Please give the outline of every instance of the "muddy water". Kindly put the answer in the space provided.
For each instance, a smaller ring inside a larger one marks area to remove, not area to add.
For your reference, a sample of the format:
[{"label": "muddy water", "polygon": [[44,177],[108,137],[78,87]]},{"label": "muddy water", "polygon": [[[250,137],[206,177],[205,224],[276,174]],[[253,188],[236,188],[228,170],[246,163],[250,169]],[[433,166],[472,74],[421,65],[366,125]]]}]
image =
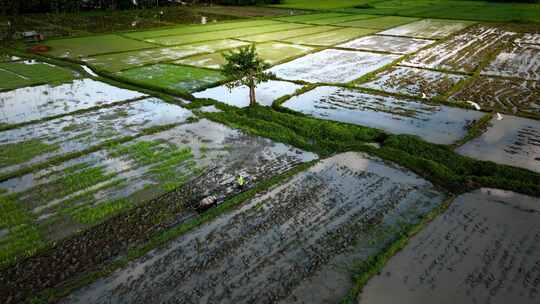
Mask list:
[{"label": "muddy water", "polygon": [[103,108],[98,110],[77,115],[70,115],[40,123],[0,132],[0,146],[22,144],[30,142],[39,142],[57,147],[56,149],[36,154],[20,163],[10,163],[4,160],[0,168],[0,173],[10,172],[66,153],[80,151],[106,141],[124,136],[134,135],[146,128],[160,126],[182,122],[192,115],[191,112],[179,106],[166,103],[158,99],[150,98],[110,108]]},{"label": "muddy water", "polygon": [[505,115],[503,120],[498,121],[495,117],[490,123],[490,126],[484,134],[477,138],[469,142],[456,150],[460,154],[482,160],[491,161],[502,164],[525,168],[533,171],[540,172],[540,121],[507,115]]},{"label": "muddy water", "polygon": [[307,171],[297,175],[284,184],[259,195],[239,208],[173,241],[165,248],[156,250],[111,275],[71,295],[63,303],[308,303],[337,303],[353,284],[348,269],[352,262],[361,260],[374,253],[395,236],[400,224],[416,222],[419,216],[439,205],[445,196],[435,190],[430,183],[399,167],[360,153],[345,153],[325,160]]},{"label": "muddy water", "polygon": [[434,42],[435,41],[430,40],[418,39],[403,37],[381,36],[374,35],[357,39],[338,46],[340,47],[360,50],[388,52],[398,54],[407,54],[412,53]]},{"label": "muddy water", "polygon": [[[26,208],[33,216],[48,240],[57,240],[70,234],[82,224],[77,222],[81,214],[104,203],[128,198],[130,205],[143,202],[171,190],[171,186],[176,186],[202,176],[201,180],[197,183],[201,190],[198,195],[204,196],[212,194],[225,195],[233,190],[236,176],[241,173],[249,175],[253,183],[283,172],[300,163],[310,161],[317,158],[315,154],[307,152],[279,143],[256,137],[248,136],[241,132],[206,120],[202,120],[195,123],[185,124],[169,130],[152,135],[144,136],[125,144],[96,152],[53,166],[0,183],[0,190],[10,195],[15,195],[17,203]],[[89,185],[86,181],[77,180],[78,184],[64,184],[75,179],[84,171],[94,171],[105,177]],[[177,160],[174,153],[187,150],[190,156],[184,160]],[[144,149],[143,145],[151,148],[141,156],[135,151]],[[56,219],[64,219],[59,223]]]},{"label": "muddy water", "polygon": [[536,33],[527,33],[521,38],[517,40],[522,43],[536,44],[540,44],[540,34]]},{"label": "muddy water", "polygon": [[423,104],[415,101],[368,94],[353,90],[334,87],[320,87],[299,96],[292,98],[283,104],[284,107],[319,118],[361,125],[380,129],[392,133],[417,135],[427,141],[442,144],[450,144],[464,137],[466,133],[465,126],[472,121],[480,118],[483,114],[479,112],[443,106]]},{"label": "muddy water", "polygon": [[277,77],[288,80],[301,80],[312,83],[344,83],[349,82],[386,65],[399,58],[399,55],[367,53],[369,52],[357,52],[330,49],[308,55],[287,63],[273,67],[270,71],[275,73]]},{"label": "muddy water", "polygon": [[469,21],[455,21],[447,20],[426,19],[411,23],[384,31],[378,34],[384,35],[403,36],[422,38],[441,39],[446,37],[456,32],[464,29],[474,23]]},{"label": "muddy water", "polygon": [[492,75],[499,76],[516,77],[527,80],[540,80],[540,45],[528,44],[518,44],[509,49],[502,51],[482,72],[483,75]]},{"label": "muddy water", "polygon": [[[231,105],[239,107],[245,107],[249,106],[249,88],[245,86],[238,87],[231,90],[224,86],[221,86],[212,88],[193,94],[196,98],[209,98]],[[258,103],[270,107],[275,100],[283,96],[291,94],[302,87],[301,85],[297,85],[293,83],[282,81],[268,81],[258,85],[256,88],[256,97]]]},{"label": "muddy water", "polygon": [[415,236],[407,246],[388,262],[380,274],[369,281],[359,299],[359,304],[429,303],[451,304],[455,303],[518,304],[540,304],[539,280],[540,276],[540,199],[526,196],[511,192],[492,189],[480,189],[458,197],[447,211]]},{"label": "muddy water", "polygon": [[492,77],[480,76],[471,83],[467,84],[462,90],[452,96],[450,100],[463,101],[472,101],[481,105],[481,107],[488,108],[502,109],[504,111],[511,113],[523,112],[540,113],[540,81],[531,81],[515,79],[511,79]]},{"label": "muddy water", "polygon": [[426,49],[419,52],[412,57],[404,61],[403,64],[411,66],[425,68],[444,69],[452,71],[469,72],[473,72],[486,57],[497,50],[497,48],[515,38],[517,34],[497,27],[479,26],[475,26],[457,35],[446,41],[431,48]]},{"label": "muddy water", "polygon": [[79,110],[126,100],[143,97],[142,93],[119,88],[97,81],[90,79],[84,79],[80,80],[74,80],[69,83],[56,86],[50,85],[45,85],[18,89],[11,91],[0,93],[0,123],[9,124],[13,124],[42,119],[47,117],[65,114]]},{"label": "muddy water", "polygon": [[421,69],[405,67],[396,67],[385,71],[377,75],[373,81],[359,85],[361,87],[374,89],[388,92],[427,98],[432,98],[446,93],[451,90],[454,85],[467,77],[465,76],[445,73]]}]

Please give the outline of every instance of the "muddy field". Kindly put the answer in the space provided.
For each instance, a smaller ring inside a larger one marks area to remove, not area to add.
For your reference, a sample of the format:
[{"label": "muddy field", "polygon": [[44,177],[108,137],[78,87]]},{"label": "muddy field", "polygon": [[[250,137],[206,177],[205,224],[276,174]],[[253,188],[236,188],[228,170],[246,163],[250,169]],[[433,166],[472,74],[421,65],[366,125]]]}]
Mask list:
[{"label": "muddy field", "polygon": [[276,74],[277,77],[288,80],[300,80],[312,83],[344,83],[349,82],[386,65],[399,58],[398,55],[372,53],[364,52],[357,52],[330,49],[308,55],[284,64],[273,67],[270,71]]},{"label": "muddy field", "polygon": [[523,112],[536,114],[540,114],[540,82],[523,80],[480,76],[451,97],[451,100],[460,101],[472,101],[479,104],[483,108],[500,110],[504,112],[513,113]]},{"label": "muddy field", "polygon": [[441,69],[445,70],[463,72],[473,72],[486,58],[500,47],[517,37],[516,33],[497,27],[491,27],[481,25],[470,28],[433,47],[421,51],[402,63],[406,65],[423,68]]},{"label": "muddy field", "polygon": [[385,52],[397,54],[408,54],[413,53],[424,47],[425,47],[434,42],[430,40],[403,37],[381,36],[374,35],[361,38],[339,45],[339,47],[353,49],[357,50],[372,51]]},{"label": "muddy field", "polygon": [[454,33],[462,30],[475,23],[470,21],[460,21],[436,19],[425,19],[397,27],[378,33],[384,35],[398,36],[433,39],[442,39]]},{"label": "muddy field", "polygon": [[318,87],[299,96],[294,97],[284,103],[284,107],[319,118],[367,126],[384,130],[392,133],[417,135],[427,141],[442,144],[450,144],[464,137],[466,133],[466,126],[475,120],[480,119],[484,115],[480,112],[437,105],[429,105],[410,100],[368,94],[353,90],[334,87]]},{"label": "muddy field", "polygon": [[297,175],[284,184],[259,195],[241,207],[179,238],[163,249],[155,250],[126,268],[79,291],[61,303],[144,303],[153,302],[198,303],[334,303],[340,300],[352,285],[347,266],[378,251],[381,246],[393,238],[400,225],[417,221],[419,216],[439,205],[446,198],[429,183],[396,166],[359,153],[345,153],[323,161],[307,171]]},{"label": "muddy field", "polygon": [[[225,86],[221,86],[212,88],[192,94],[197,98],[209,98],[231,105],[239,107],[245,107],[249,106],[249,88],[245,86],[238,87],[231,90]],[[267,106],[271,106],[274,100],[286,95],[292,94],[297,90],[301,89],[302,86],[290,82],[280,81],[268,81],[258,85],[256,88],[257,103]]]},{"label": "muddy field", "polygon": [[358,85],[361,87],[379,90],[381,91],[419,97],[427,99],[446,94],[459,82],[467,78],[466,76],[408,67],[397,67],[388,69],[375,76],[374,80]]},{"label": "muddy field", "polygon": [[517,44],[511,48],[503,50],[486,68],[482,70],[482,75],[490,75],[510,77],[514,77],[526,80],[540,80],[540,45],[528,44]]},{"label": "muddy field", "polygon": [[448,210],[413,238],[407,246],[389,261],[380,274],[369,281],[359,298],[358,304],[429,303],[470,303],[505,304],[509,303],[530,304],[540,304],[540,199],[500,190],[483,188],[460,196],[455,200]]},{"label": "muddy field", "polygon": [[82,79],[59,85],[47,85],[30,87],[26,87],[6,92],[0,93],[0,124],[14,124],[32,121],[85,109],[143,97],[145,95],[138,92],[119,88],[97,81],[90,79]]},{"label": "muddy field", "polygon": [[492,161],[497,163],[519,167],[538,172],[540,172],[540,123],[536,120],[529,119],[506,115],[502,120],[498,120],[496,117],[492,119],[488,128],[481,136],[467,143],[456,150],[460,154],[482,160]]}]

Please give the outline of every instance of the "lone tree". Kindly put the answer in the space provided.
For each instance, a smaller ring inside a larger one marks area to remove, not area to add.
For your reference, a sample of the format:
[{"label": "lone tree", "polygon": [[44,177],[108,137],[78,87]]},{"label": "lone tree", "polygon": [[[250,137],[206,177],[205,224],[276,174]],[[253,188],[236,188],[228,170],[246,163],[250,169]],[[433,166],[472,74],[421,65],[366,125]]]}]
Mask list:
[{"label": "lone tree", "polygon": [[262,59],[257,54],[255,45],[245,47],[241,48],[237,51],[233,51],[223,54],[226,62],[221,68],[223,74],[227,77],[238,80],[225,84],[231,90],[236,87],[245,85],[249,88],[250,106],[256,105],[256,95],[255,90],[257,85],[274,77],[274,73],[266,72],[264,71],[271,66]]}]

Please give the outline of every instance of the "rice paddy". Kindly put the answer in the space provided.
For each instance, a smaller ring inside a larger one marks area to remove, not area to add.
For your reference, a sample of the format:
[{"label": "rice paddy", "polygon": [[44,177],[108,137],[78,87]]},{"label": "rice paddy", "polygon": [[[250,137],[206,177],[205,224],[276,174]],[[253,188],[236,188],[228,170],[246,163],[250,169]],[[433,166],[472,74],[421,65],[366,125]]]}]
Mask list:
[{"label": "rice paddy", "polygon": [[[510,299],[517,303],[537,303],[540,295],[510,282],[503,266],[492,272],[506,289],[485,281],[487,267],[476,258],[497,245],[495,235],[506,236],[501,243],[529,274],[536,271],[532,262],[516,252],[526,250],[532,257],[537,236],[534,224],[536,196],[540,195],[539,29],[533,25],[381,15],[375,9],[359,7],[329,12],[289,12],[283,16],[193,25],[179,25],[136,31],[51,39],[44,42],[51,50],[43,54],[25,54],[28,44],[0,51],[0,286],[0,297],[8,303],[37,302],[84,303],[212,302],[235,303],[365,303],[419,302],[445,303],[449,291],[467,303],[468,297],[484,302]],[[254,44],[260,57],[270,65],[271,78],[255,88],[257,106],[249,107],[249,89],[245,86],[229,89],[220,68],[225,62],[222,53]],[[467,282],[462,289],[441,281],[442,272],[455,282]],[[435,244],[456,245],[457,251],[440,250]],[[486,238],[480,238],[476,225],[487,227]],[[390,259],[411,238],[412,246]],[[400,299],[389,299],[388,287],[396,291]],[[456,234],[457,223],[471,222]],[[507,267],[516,278],[524,273]],[[511,214],[512,222],[498,212]],[[442,237],[452,235],[463,243]],[[470,277],[484,283],[468,283]]]}]

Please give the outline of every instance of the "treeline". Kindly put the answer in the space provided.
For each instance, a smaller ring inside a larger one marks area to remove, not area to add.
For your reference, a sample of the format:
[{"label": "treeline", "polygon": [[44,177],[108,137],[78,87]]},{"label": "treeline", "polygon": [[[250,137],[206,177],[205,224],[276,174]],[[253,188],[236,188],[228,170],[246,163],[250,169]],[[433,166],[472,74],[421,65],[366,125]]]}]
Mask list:
[{"label": "treeline", "polygon": [[23,0],[0,0],[0,14],[5,15],[25,13],[68,12],[76,12],[94,10],[121,10],[139,8],[149,8],[161,6],[201,4],[239,5],[281,4],[281,0],[188,0]]}]

